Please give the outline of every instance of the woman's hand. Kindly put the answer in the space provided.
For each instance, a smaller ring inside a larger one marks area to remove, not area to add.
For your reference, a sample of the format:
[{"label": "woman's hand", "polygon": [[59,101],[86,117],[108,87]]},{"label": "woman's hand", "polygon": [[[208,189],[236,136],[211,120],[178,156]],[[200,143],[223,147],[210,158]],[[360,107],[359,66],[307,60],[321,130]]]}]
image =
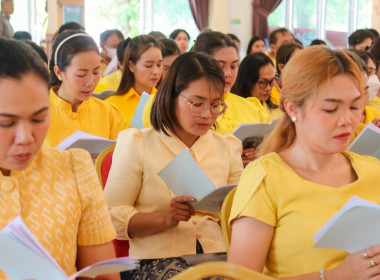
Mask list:
[{"label": "woman's hand", "polygon": [[166,223],[169,229],[177,226],[180,221],[188,221],[195,212],[193,208],[189,203],[191,202],[195,202],[196,200],[194,197],[190,196],[177,196],[179,197],[174,197],[171,201],[169,208],[169,209],[166,213]]},{"label": "woman's hand", "polygon": [[375,119],[371,122],[374,124],[378,127],[380,128],[380,117],[376,117],[378,118],[373,118]]},{"label": "woman's hand", "polygon": [[380,279],[380,245],[376,245],[371,247],[367,249],[348,256],[346,258],[339,266],[331,270],[326,273],[326,279],[348,279],[363,280],[372,279],[376,276],[378,276],[374,279]]},{"label": "woman's hand", "polygon": [[252,161],[256,159],[257,159],[258,155],[258,151],[253,148],[249,148],[244,150],[243,149],[242,156],[243,166],[245,167]]}]

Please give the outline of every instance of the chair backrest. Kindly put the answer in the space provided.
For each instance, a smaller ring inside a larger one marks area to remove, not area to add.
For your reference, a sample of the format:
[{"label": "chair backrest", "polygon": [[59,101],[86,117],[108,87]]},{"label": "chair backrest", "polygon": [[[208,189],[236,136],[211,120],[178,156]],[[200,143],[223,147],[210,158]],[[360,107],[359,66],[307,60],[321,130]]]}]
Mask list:
[{"label": "chair backrest", "polygon": [[[112,164],[112,158],[115,146],[115,144],[112,145],[104,149],[98,156],[95,162],[96,170],[101,184],[104,190],[107,181],[109,172]],[[113,244],[115,251],[116,257],[122,257],[129,256],[129,241],[127,240],[119,240],[115,239],[114,241],[113,239]]]},{"label": "chair backrest", "polygon": [[190,279],[195,280],[202,279],[206,277],[225,277],[234,280],[244,280],[248,279],[261,280],[274,280],[274,278],[264,275],[260,273],[241,266],[233,263],[223,262],[209,262],[198,265],[189,268],[172,278],[172,280],[186,280]]},{"label": "chair backrest", "polygon": [[228,223],[229,218],[231,210],[231,208],[234,196],[236,191],[236,187],[235,186],[228,194],[225,198],[222,205],[221,212],[221,226],[223,234],[227,252],[229,251],[229,247],[231,239],[231,228]]},{"label": "chair backrest", "polygon": [[100,153],[96,159],[95,164],[96,169],[99,180],[101,184],[102,188],[104,188],[108,178],[108,176],[112,162],[112,157],[115,146],[115,144],[112,144],[112,145],[106,148]]}]

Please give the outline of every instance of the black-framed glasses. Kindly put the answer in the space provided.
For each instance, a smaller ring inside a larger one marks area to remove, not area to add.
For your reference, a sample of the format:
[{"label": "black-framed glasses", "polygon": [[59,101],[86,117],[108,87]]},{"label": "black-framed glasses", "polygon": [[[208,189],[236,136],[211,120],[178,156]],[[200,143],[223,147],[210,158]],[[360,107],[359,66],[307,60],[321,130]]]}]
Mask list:
[{"label": "black-framed glasses", "polygon": [[211,104],[204,100],[190,101],[184,96],[180,94],[180,96],[184,99],[186,103],[190,105],[190,110],[193,116],[200,116],[204,114],[210,108],[210,112],[213,117],[217,117],[223,115],[228,107],[224,102],[218,101],[215,102]]},{"label": "black-framed glasses", "polygon": [[260,88],[263,89],[265,89],[269,84],[271,88],[273,87],[276,81],[276,77],[271,80],[263,79],[258,81],[257,83],[258,83]]}]

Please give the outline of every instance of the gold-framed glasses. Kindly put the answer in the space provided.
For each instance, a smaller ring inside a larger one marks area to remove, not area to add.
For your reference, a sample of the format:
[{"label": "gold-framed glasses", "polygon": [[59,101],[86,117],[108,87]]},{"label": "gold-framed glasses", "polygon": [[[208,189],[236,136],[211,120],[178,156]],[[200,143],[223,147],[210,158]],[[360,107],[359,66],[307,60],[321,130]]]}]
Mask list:
[{"label": "gold-framed glasses", "polygon": [[213,117],[217,117],[223,115],[228,107],[225,103],[220,101],[216,101],[211,104],[209,104],[206,100],[202,100],[190,101],[184,96],[181,93],[180,95],[184,100],[190,107],[190,110],[193,116],[200,116],[204,114],[207,110],[210,110],[210,112]]}]

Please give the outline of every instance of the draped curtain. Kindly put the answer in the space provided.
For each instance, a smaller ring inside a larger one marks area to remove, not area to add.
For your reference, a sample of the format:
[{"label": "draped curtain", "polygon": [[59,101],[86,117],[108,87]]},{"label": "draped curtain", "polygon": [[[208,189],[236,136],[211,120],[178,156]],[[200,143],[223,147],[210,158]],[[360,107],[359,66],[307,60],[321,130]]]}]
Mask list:
[{"label": "draped curtain", "polygon": [[252,5],[253,3],[253,36],[258,36],[262,38],[268,38],[269,34],[268,21],[268,17],[277,7],[281,2],[283,0],[253,0]]},{"label": "draped curtain", "polygon": [[196,24],[199,30],[201,31],[205,28],[208,27],[209,23],[208,19],[209,17],[209,0],[189,0],[189,2],[192,14]]}]

